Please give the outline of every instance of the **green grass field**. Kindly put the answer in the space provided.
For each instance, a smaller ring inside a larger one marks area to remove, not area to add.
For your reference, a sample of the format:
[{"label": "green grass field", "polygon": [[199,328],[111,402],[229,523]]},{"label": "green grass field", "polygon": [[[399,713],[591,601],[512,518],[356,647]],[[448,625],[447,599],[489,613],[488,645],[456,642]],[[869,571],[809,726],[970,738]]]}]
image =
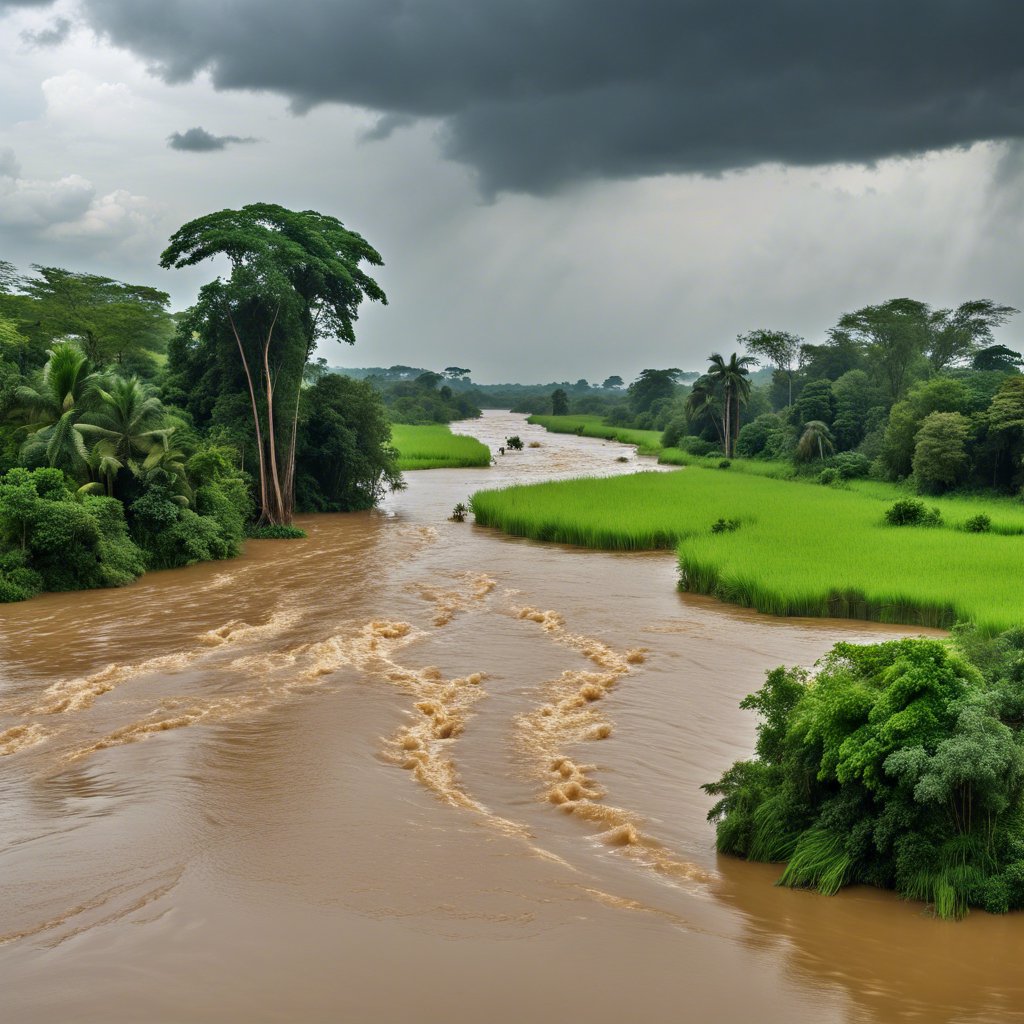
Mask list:
[{"label": "green grass field", "polygon": [[[959,620],[971,620],[988,633],[1024,623],[1024,516],[1022,504],[1002,499],[956,498],[929,501],[943,510],[942,528],[888,527],[883,515],[898,489],[865,481],[862,487],[838,488],[694,466],[676,473],[647,473],[604,479],[583,479],[479,492],[471,499],[477,523],[535,539],[618,551],[678,547],[682,588],[775,614],[848,617],[898,623],[947,627]],[[993,533],[971,534],[961,528],[966,519],[982,511],[992,517]],[[740,521],[734,532],[712,533],[711,526],[720,518]]]},{"label": "green grass field", "polygon": [[392,443],[399,453],[399,468],[403,471],[427,469],[489,466],[491,461],[491,450],[475,438],[453,434],[447,425],[418,425],[392,424]]}]

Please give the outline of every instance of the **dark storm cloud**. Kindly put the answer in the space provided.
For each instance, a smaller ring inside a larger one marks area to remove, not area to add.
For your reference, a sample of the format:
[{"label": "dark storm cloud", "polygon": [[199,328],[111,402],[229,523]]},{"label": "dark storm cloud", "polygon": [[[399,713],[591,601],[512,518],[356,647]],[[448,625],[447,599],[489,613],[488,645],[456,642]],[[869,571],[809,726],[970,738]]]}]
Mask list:
[{"label": "dark storm cloud", "polygon": [[369,0],[290,0],[81,0],[95,28],[150,61],[168,81],[182,81],[206,69],[218,88],[268,90],[288,97],[298,111],[329,100],[361,105],[383,116],[378,135],[405,118],[441,118],[445,153],[476,168],[484,190],[550,191],[572,181],[678,172],[713,174],[769,162],[802,165],[873,160],[986,140],[1024,137],[1024,4],[1003,0],[730,0]]},{"label": "dark storm cloud", "polygon": [[217,136],[198,126],[189,129],[184,132],[174,132],[168,138],[168,146],[174,150],[193,152],[209,152],[222,150],[231,144],[247,144],[257,142],[255,138],[230,135]]}]

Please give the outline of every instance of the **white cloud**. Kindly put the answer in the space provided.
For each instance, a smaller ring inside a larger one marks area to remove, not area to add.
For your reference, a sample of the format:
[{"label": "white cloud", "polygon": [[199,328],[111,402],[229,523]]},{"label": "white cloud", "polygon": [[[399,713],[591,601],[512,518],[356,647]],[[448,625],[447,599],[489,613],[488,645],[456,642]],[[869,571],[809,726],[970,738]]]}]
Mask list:
[{"label": "white cloud", "polygon": [[117,243],[126,242],[139,235],[151,236],[162,207],[150,200],[121,189],[100,196],[92,182],[79,174],[71,174],[55,179],[22,178],[12,149],[0,149],[0,225],[23,236],[56,239],[94,239]]}]

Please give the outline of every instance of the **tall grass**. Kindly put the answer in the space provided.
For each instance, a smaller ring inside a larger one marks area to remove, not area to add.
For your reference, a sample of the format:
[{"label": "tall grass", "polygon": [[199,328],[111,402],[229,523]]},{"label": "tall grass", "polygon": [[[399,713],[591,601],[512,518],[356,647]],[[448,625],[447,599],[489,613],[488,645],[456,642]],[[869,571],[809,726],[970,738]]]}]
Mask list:
[{"label": "tall grass", "polygon": [[447,425],[418,425],[392,424],[392,444],[399,453],[399,468],[403,471],[426,469],[489,466],[491,461],[490,449],[475,438],[453,434]]},{"label": "tall grass", "polygon": [[[888,527],[883,516],[891,494],[802,484],[741,473],[692,467],[676,473],[645,473],[605,479],[582,479],[476,493],[471,502],[478,523],[536,539],[618,551],[678,547],[681,588],[778,615],[849,617],[896,623],[948,627],[958,620],[973,620],[984,632],[996,632],[1024,622],[1024,539],[1011,535],[1024,529],[1024,506],[995,499],[948,499],[937,502],[946,517],[943,528]],[[992,516],[994,533],[972,534],[961,529],[965,520],[981,510]],[[738,520],[737,531],[711,533],[717,519]]]}]

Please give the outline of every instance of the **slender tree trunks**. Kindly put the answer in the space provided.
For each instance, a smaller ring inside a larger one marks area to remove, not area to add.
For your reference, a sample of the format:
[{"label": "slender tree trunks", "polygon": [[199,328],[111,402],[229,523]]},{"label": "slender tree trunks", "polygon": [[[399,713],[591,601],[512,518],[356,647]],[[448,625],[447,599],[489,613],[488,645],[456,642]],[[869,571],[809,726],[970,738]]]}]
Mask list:
[{"label": "slender tree trunks", "polygon": [[[262,379],[263,415],[261,419],[259,402],[245,349],[233,318],[228,318],[239,350],[249,389],[254,425],[259,476],[260,523],[271,525],[283,525],[291,522],[294,509],[294,468],[299,401],[297,394],[285,467],[279,466],[274,403],[274,376],[271,371],[269,353],[278,314],[276,310],[262,345]],[[301,379],[296,389],[301,392]],[[265,422],[266,430],[261,426]]]}]

